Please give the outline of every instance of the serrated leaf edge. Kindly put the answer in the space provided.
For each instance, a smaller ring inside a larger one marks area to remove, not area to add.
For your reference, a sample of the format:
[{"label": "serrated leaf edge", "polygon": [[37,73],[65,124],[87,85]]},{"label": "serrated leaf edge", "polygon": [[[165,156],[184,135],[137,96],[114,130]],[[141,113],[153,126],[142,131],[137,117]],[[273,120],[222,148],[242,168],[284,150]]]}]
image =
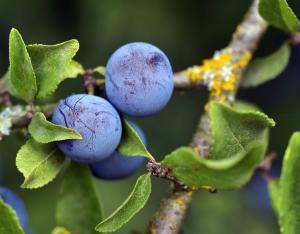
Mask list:
[{"label": "serrated leaf edge", "polygon": [[2,205],[7,208],[8,212],[12,215],[13,220],[17,223],[17,227],[19,228],[20,233],[24,233],[24,232],[19,221],[16,211],[9,205],[5,203],[1,197],[0,195],[0,202],[2,202]]},{"label": "serrated leaf edge", "polygon": [[[59,125],[57,125],[47,120],[45,116],[42,112],[37,112],[32,119],[31,122],[28,127],[28,130],[31,135],[34,139],[36,141],[40,143],[48,143],[65,140],[75,140],[82,139],[82,137],[80,133],[74,129],[70,128],[67,128],[63,126]],[[59,128],[64,131],[70,131],[70,133],[74,134],[74,137],[72,137],[62,138],[58,140],[48,141],[41,141],[39,138],[35,137],[35,134],[33,134],[32,127],[32,120],[33,122],[35,118],[39,117],[39,115],[42,119],[42,121],[44,121],[49,125],[55,126],[55,127]]]},{"label": "serrated leaf edge", "polygon": [[[29,100],[24,99],[18,95],[17,99],[22,99],[26,101],[27,102],[33,101],[35,98],[38,92],[38,88],[37,85],[35,72],[33,68],[32,62],[25,43],[23,39],[21,34],[20,33],[16,28],[12,28],[9,35],[9,51],[11,51],[11,45],[10,40],[11,42],[11,37],[12,33],[16,33],[21,40],[21,43],[24,45],[25,49],[25,53],[28,57],[30,61],[30,70],[31,70],[34,77],[34,85],[35,95],[31,98],[33,99]],[[9,52],[9,64],[11,64],[11,57]],[[14,85],[12,81],[11,82],[12,86],[14,86]],[[15,90],[16,90],[15,87],[12,88]],[[10,73],[10,69],[9,67],[9,71]],[[11,79],[11,77],[8,78]]]},{"label": "serrated leaf edge", "polygon": [[[58,47],[64,44],[71,42],[75,42],[74,47],[76,49],[72,55],[70,60],[66,65],[65,69],[69,66],[71,62],[73,57],[75,56],[78,51],[80,47],[80,45],[77,39],[70,39],[70,40],[60,43],[53,45],[36,44],[30,44],[25,46],[28,47],[40,46],[47,47]],[[62,81],[58,83],[57,83],[55,87],[53,87],[53,89],[48,91],[47,95],[45,95],[39,96],[39,91],[37,91],[36,98],[37,99],[41,100],[46,98],[52,95],[58,87],[59,85]],[[62,73],[62,77],[63,75],[65,73]]]},{"label": "serrated leaf edge", "polygon": [[[24,173],[22,173],[25,179],[21,186],[21,188],[31,189],[35,189],[40,188],[48,184],[54,180],[61,170],[62,167],[63,169],[64,163],[61,164],[59,168],[59,169],[56,174],[54,174],[53,178],[46,183],[38,186],[31,186],[27,184],[31,182],[30,181],[32,176],[39,166],[43,164],[54,154],[58,151],[58,148],[55,148],[49,155],[40,162],[37,165],[28,175],[29,176],[25,177]],[[20,172],[19,166],[18,169]]]}]

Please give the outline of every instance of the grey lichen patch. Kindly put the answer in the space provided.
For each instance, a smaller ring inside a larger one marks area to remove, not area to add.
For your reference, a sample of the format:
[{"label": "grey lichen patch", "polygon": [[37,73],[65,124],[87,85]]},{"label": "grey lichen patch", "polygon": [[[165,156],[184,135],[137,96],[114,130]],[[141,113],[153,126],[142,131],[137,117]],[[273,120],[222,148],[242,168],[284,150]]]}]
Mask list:
[{"label": "grey lichen patch", "polygon": [[11,132],[12,127],[14,119],[19,118],[23,116],[27,113],[26,107],[20,105],[16,105],[16,106],[7,107],[1,112],[0,113],[0,137],[1,135],[5,136],[9,135]]}]

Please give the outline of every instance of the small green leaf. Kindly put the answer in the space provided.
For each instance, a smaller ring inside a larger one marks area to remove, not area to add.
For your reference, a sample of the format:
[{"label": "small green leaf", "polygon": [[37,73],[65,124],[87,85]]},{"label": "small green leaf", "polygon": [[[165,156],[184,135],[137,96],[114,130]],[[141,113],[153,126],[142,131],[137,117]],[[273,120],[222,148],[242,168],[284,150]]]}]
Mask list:
[{"label": "small green leaf", "polygon": [[145,146],[135,130],[134,129],[126,120],[124,120],[123,129],[123,133],[122,138],[117,150],[123,155],[130,156],[143,156],[149,158],[150,160],[154,160],[153,156],[147,151],[146,146]]},{"label": "small green leaf", "polygon": [[269,23],[274,26],[287,32],[295,32],[300,30],[300,23],[297,17],[293,11],[289,6],[286,0],[260,0],[259,7],[259,12],[262,17]]},{"label": "small green leaf", "polygon": [[64,76],[70,74],[74,75],[74,67],[68,71],[72,65],[70,65],[72,59],[75,55],[79,48],[79,44],[77,40],[71,40],[55,45],[43,45],[39,44],[29,45],[27,47],[28,52],[31,58],[37,81],[38,91],[37,98],[40,99],[46,98],[54,92],[59,84],[67,77]]},{"label": "small green leaf", "polygon": [[151,180],[150,175],[141,175],[138,179],[133,190],[129,196],[119,208],[111,215],[95,227],[98,232],[114,232],[120,228],[126,223],[138,212],[144,207],[150,195],[151,191]]},{"label": "small green leaf", "polygon": [[23,188],[32,189],[41,187],[47,184],[53,180],[57,175],[62,168],[65,160],[65,156],[59,151],[55,143],[51,144],[42,144],[37,142],[30,138],[26,143],[26,144],[22,146],[17,155],[16,161],[16,165],[18,169],[23,175],[25,179],[21,187]]},{"label": "small green leaf", "polygon": [[264,154],[265,148],[263,144],[258,142],[255,142],[248,146],[245,152],[241,152],[229,158],[221,159],[205,159],[199,155],[192,149],[188,147],[181,147],[165,157],[161,165],[171,168],[173,175],[187,185],[192,186],[208,186],[220,189],[236,189],[241,187],[249,181],[255,169],[262,159]]},{"label": "small green leaf", "polygon": [[93,71],[99,73],[100,75],[105,76],[106,71],[106,67],[102,66],[99,66],[95,68],[94,67]]},{"label": "small green leaf", "polygon": [[31,135],[37,142],[44,143],[48,143],[52,142],[57,141],[72,139],[82,139],[81,135],[75,130],[70,128],[68,128],[58,125],[56,125],[48,121],[47,120],[43,113],[39,112],[37,112],[34,116],[30,124],[28,129]]},{"label": "small green leaf", "polygon": [[13,93],[16,97],[29,102],[33,101],[37,91],[36,79],[32,64],[24,42],[21,35],[16,29],[12,29],[10,33],[9,40],[9,59],[10,63],[9,76],[6,78],[9,79],[9,83],[11,88],[8,90],[13,90],[12,94]]},{"label": "small green leaf", "polygon": [[300,227],[300,199],[299,195],[300,181],[299,166],[300,168],[300,132],[295,132],[292,136],[290,140],[284,156],[282,170],[279,182],[275,180],[269,184],[269,189],[272,205],[279,218],[279,223],[281,228],[281,233],[286,234],[295,234],[299,233]]},{"label": "small green leaf", "polygon": [[95,224],[102,218],[102,213],[100,204],[93,184],[92,177],[91,173],[87,165],[78,164],[71,161],[71,164],[67,170],[62,185],[58,202],[57,201],[56,216],[56,220],[58,225],[64,227],[68,230],[73,234],[89,234],[96,233],[94,229]]},{"label": "small green leaf", "polygon": [[19,223],[18,218],[15,211],[8,205],[5,203],[3,201],[0,196],[0,233],[7,234],[11,233],[16,234],[24,234],[24,232],[21,227]]},{"label": "small green leaf", "polygon": [[[242,111],[238,111],[223,104],[212,102],[210,106],[209,114],[211,119],[212,137],[212,146],[209,159],[205,159],[199,155],[192,149],[188,147],[183,147],[178,149],[166,156],[161,165],[171,168],[173,175],[186,184],[190,186],[208,186],[223,189],[234,189],[239,188],[248,182],[257,166],[264,157],[268,141],[268,128],[274,125],[274,121],[260,112],[245,110],[245,103]],[[247,106],[248,110],[254,108],[253,106]]]},{"label": "small green leaf", "polygon": [[274,126],[275,122],[263,113],[255,111],[247,111],[249,112],[235,110],[230,107],[220,103],[214,102],[210,104],[210,108],[209,113],[211,119],[212,139],[212,146],[211,151],[210,158],[217,159],[231,157],[241,152],[246,152],[245,147],[253,141],[259,141],[267,144],[268,138],[268,128]]},{"label": "small green leaf", "polygon": [[286,43],[284,43],[279,50],[268,56],[263,58],[258,58],[253,61],[248,67],[243,75],[241,82],[241,86],[246,87],[254,87],[258,86],[275,78],[282,73],[288,64],[290,56],[290,50],[291,52],[290,46]]},{"label": "small green leaf", "polygon": [[69,65],[66,69],[63,75],[63,80],[69,78],[75,78],[80,75],[83,75],[84,74],[84,70],[83,66],[79,63],[73,60],[72,60]]}]

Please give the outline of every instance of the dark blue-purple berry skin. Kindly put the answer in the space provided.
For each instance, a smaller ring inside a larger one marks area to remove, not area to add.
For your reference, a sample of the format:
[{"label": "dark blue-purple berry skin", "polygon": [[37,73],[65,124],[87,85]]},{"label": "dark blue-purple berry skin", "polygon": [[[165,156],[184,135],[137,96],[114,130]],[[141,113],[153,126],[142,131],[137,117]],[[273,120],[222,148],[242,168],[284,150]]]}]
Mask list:
[{"label": "dark blue-purple berry skin", "polygon": [[[94,176],[101,179],[112,180],[114,180],[126,178],[131,175],[135,173],[145,161],[145,157],[135,156],[124,156],[116,151],[110,155],[110,157],[96,163],[90,165],[91,170]],[[141,129],[135,124],[131,122],[129,122],[131,126],[135,129],[138,134],[143,142],[146,143],[146,140],[144,135]]]},{"label": "dark blue-purple berry skin", "polygon": [[[0,187],[0,198],[13,209],[16,213],[18,217],[21,227],[25,230],[27,229],[27,212],[23,202],[22,201],[18,195],[13,192],[9,189],[4,187]],[[0,217],[1,219],[1,215],[0,213]]]},{"label": "dark blue-purple berry skin", "polygon": [[174,85],[172,68],[166,55],[158,48],[150,44],[141,42],[139,42],[126,44],[115,51],[108,61],[106,68],[105,83],[107,97],[110,101],[117,109],[126,114],[132,116],[146,116],[155,114],[165,107],[172,95]]},{"label": "dark blue-purple berry skin", "polygon": [[122,128],[121,121],[118,113],[110,103],[104,99],[96,96],[83,94],[78,94],[70,96],[61,102],[55,110],[53,114],[52,121],[53,123],[77,130],[81,135],[83,139],[79,140],[66,140],[57,142],[59,148],[69,157],[73,160],[82,163],[92,163],[103,159],[111,154],[115,150],[119,143],[121,138]]}]

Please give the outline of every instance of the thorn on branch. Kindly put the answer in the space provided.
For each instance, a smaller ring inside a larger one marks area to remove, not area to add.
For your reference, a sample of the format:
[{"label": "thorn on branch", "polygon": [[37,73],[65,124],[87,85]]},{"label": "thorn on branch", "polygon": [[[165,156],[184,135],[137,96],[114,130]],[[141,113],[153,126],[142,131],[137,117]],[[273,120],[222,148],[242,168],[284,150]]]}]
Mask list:
[{"label": "thorn on branch", "polygon": [[288,40],[289,44],[294,46],[299,45],[300,45],[300,33],[298,32],[299,33],[295,33],[291,34],[289,39]]},{"label": "thorn on branch", "polygon": [[259,164],[258,169],[266,171],[270,172],[268,171],[270,171],[272,167],[272,163],[276,158],[277,156],[275,152],[271,152],[271,153],[267,155],[263,161]]},{"label": "thorn on branch", "polygon": [[266,182],[271,182],[269,181],[273,180],[272,175],[271,177],[270,172],[272,168],[272,163],[275,159],[277,155],[276,154],[275,152],[271,152],[271,153],[267,155],[263,161],[259,164],[258,169],[260,172],[262,177],[263,177]]}]

